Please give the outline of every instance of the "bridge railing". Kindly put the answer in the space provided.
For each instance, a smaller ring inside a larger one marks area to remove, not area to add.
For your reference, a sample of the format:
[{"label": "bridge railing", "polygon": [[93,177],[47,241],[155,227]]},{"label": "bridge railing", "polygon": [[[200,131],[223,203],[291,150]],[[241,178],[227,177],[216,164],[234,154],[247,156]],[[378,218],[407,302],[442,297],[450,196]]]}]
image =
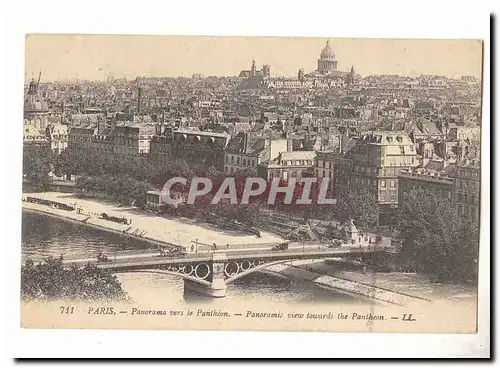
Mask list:
[{"label": "bridge railing", "polygon": [[[203,242],[192,241],[191,243],[195,249],[193,251],[196,249],[200,252],[216,250],[234,249],[238,249],[267,248],[267,247],[271,248],[280,243],[278,242],[254,243],[231,243],[233,244],[225,243],[227,244],[221,243],[211,244],[201,243]],[[192,249],[187,249],[190,250]]]}]

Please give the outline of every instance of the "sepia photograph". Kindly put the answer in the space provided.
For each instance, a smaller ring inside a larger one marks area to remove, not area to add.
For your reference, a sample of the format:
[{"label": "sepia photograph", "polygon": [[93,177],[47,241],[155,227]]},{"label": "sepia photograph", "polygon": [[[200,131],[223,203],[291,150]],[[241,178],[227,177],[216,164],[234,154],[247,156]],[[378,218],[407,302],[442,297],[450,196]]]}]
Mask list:
[{"label": "sepia photograph", "polygon": [[481,158],[483,41],[470,39],[382,39],[346,38],[28,34],[25,39],[25,61],[23,118],[21,280],[21,327],[26,328],[83,328],[286,331],[476,333],[477,324],[481,207]]}]

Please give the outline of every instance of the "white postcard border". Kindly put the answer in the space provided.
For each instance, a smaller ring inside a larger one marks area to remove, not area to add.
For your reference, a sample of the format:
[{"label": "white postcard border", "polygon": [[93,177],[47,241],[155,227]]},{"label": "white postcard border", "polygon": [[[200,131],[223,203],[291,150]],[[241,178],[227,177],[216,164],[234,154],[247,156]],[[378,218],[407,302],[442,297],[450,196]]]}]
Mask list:
[{"label": "white postcard border", "polygon": [[[33,1],[22,1],[10,4],[4,59],[6,73],[4,103],[4,153],[7,165],[2,183],[4,206],[1,217],[4,225],[4,275],[6,286],[3,316],[8,325],[6,335],[9,355],[16,357],[203,357],[269,357],[273,356],[304,357],[351,357],[374,356],[384,357],[485,355],[489,342],[489,221],[489,165],[490,110],[489,103],[489,20],[487,10],[480,11],[477,3],[466,7],[437,4],[433,1],[418,1],[412,6],[382,5],[358,1],[342,5],[324,2],[315,8],[314,2],[284,2],[279,5],[263,1],[254,1],[236,5],[232,0],[218,6],[213,3],[204,3],[176,5],[154,2],[149,7],[146,2],[116,1],[105,4],[101,1],[88,0],[75,5],[63,1],[53,7]],[[484,39],[484,95],[482,143],[482,184],[481,238],[479,296],[479,334],[473,335],[296,333],[165,331],[38,330],[19,329],[19,323],[20,207],[21,150],[20,129],[17,123],[21,119],[24,72],[24,33],[94,33],[227,35],[367,37],[472,38]]]}]

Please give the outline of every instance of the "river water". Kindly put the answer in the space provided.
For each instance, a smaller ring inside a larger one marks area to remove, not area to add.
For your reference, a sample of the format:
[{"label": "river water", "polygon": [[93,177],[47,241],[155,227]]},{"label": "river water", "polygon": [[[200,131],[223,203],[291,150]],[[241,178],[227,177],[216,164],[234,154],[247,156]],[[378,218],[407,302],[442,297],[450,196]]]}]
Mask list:
[{"label": "river water", "polygon": [[[169,275],[142,273],[138,272],[117,275],[125,290],[134,301],[145,302],[150,299],[157,302],[163,301],[176,305],[208,303],[213,307],[221,308],[230,304],[251,302],[255,303],[271,301],[280,304],[299,304],[313,301],[317,303],[334,304],[338,303],[347,304],[359,304],[364,302],[351,296],[336,293],[330,290],[326,290],[306,281],[291,279],[272,274],[257,272],[241,278],[228,286],[226,298],[215,299],[192,293],[184,293],[183,282],[181,278]],[[40,214],[23,211],[22,222],[22,255],[23,263],[28,257],[36,261],[40,261],[49,256],[59,257],[62,253],[66,259],[83,258],[94,258],[99,250],[111,255],[116,251],[144,252],[150,246],[146,243],[140,243],[106,231],[90,227],[83,224],[74,223]]]}]

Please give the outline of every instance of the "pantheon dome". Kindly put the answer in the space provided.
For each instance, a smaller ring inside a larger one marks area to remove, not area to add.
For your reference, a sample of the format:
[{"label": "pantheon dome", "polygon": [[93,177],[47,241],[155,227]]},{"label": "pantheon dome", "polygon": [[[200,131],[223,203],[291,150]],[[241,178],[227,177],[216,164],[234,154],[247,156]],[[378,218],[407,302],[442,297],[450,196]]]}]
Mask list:
[{"label": "pantheon dome", "polygon": [[320,59],[327,60],[335,60],[335,55],[333,51],[330,46],[330,41],[327,41],[325,48],[321,51],[320,58]]},{"label": "pantheon dome", "polygon": [[335,59],[335,54],[330,46],[330,41],[327,41],[325,48],[321,51],[320,56],[318,60],[318,67],[317,69],[319,73],[324,74],[328,74],[332,72],[337,70],[337,62]]}]

